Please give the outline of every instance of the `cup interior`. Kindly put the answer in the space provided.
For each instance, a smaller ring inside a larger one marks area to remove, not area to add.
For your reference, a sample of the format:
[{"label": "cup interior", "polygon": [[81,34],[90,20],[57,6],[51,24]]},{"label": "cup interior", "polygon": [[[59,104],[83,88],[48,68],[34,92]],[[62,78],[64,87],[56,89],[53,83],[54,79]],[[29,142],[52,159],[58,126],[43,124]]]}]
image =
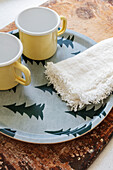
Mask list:
[{"label": "cup interior", "polygon": [[0,33],[0,66],[4,66],[10,64],[16,60],[20,57],[23,49],[20,40],[19,40],[14,36],[10,34],[6,33]]},{"label": "cup interior", "polygon": [[16,24],[18,28],[24,32],[29,33],[29,32],[32,33],[36,33],[38,34],[43,33],[47,33],[57,28],[58,28],[58,27],[60,23],[60,18],[58,14],[54,11],[48,8],[40,7],[36,7],[34,8],[30,8],[26,10],[19,14],[19,15],[16,20]]}]

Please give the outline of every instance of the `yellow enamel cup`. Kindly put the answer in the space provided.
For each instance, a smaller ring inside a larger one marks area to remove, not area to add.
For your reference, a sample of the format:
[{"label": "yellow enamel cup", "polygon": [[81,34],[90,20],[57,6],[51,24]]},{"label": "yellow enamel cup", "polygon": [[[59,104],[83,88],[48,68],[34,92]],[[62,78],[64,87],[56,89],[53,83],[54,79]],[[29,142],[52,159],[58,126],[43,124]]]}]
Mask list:
[{"label": "yellow enamel cup", "polygon": [[[20,39],[23,45],[23,54],[27,57],[34,60],[44,60],[49,58],[55,54],[57,47],[57,36],[62,34],[65,32],[67,24],[67,21],[65,17],[63,16],[59,16],[55,11],[45,7],[33,7],[35,8],[30,8],[23,11],[16,17],[15,22],[16,25],[19,30],[19,33]],[[58,28],[62,19],[63,23],[62,21],[62,27],[60,31],[58,31]]]},{"label": "yellow enamel cup", "polygon": [[[23,51],[23,47],[21,41],[16,37],[15,36],[8,33],[6,33],[0,32],[0,90],[7,90],[12,88],[18,84],[19,83],[23,85],[27,85],[30,84],[31,80],[31,76],[30,72],[28,68],[21,64],[21,56]],[[24,73],[26,79],[22,78],[22,72]]]}]

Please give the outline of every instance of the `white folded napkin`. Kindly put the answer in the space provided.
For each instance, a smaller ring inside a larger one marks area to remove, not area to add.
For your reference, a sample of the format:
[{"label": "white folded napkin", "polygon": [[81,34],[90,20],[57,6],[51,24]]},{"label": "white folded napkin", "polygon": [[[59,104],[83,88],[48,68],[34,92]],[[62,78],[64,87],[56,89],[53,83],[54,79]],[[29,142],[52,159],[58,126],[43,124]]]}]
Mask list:
[{"label": "white folded napkin", "polygon": [[77,111],[78,108],[82,108],[84,105],[91,104],[91,103],[96,104],[103,100],[104,99],[112,92],[113,88],[113,38],[109,38],[100,42],[81,53],[71,58],[62,61],[55,64],[51,62],[48,62],[46,68],[45,73],[49,81],[60,95],[63,101],[66,101],[71,108],[72,110]]}]

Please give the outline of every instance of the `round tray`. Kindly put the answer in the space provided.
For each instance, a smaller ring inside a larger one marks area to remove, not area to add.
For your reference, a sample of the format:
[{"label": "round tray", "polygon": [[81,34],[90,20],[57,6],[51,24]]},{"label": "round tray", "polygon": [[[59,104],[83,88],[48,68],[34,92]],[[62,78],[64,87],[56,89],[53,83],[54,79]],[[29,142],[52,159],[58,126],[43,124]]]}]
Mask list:
[{"label": "round tray", "polygon": [[[45,66],[47,62],[51,61],[55,63],[78,54],[83,51],[95,44],[95,42],[89,38],[79,33],[70,30],[66,30],[66,31],[62,36],[58,37],[57,46],[57,51],[55,55],[48,60],[38,61],[33,60],[29,59],[22,55],[22,60],[23,64],[29,68],[31,72],[32,80],[30,85],[25,87],[26,86],[19,85],[12,89],[7,91],[0,91],[0,132],[12,138],[26,142],[45,144],[59,143],[71,140],[81,136],[88,132],[97,126],[108,114],[112,107],[113,99],[112,93],[104,102],[97,105],[89,105],[80,110],[76,112],[71,111],[69,107],[61,99],[53,88],[52,85],[48,86],[47,83],[48,83],[44,74],[45,69],[44,64]],[[12,34],[18,37],[18,29],[10,32]]]}]

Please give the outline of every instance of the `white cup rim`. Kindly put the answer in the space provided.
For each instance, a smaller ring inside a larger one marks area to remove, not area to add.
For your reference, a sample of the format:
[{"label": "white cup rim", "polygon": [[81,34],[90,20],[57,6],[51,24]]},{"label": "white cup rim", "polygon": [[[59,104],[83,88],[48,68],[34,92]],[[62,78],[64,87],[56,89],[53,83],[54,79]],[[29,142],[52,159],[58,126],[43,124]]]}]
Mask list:
[{"label": "white cup rim", "polygon": [[[1,32],[0,33],[0,34],[10,36],[14,38],[12,39],[15,39],[19,45],[19,49],[17,55],[15,57],[8,61],[1,63],[0,62],[0,67],[2,67],[10,65],[16,61],[20,58],[23,52],[23,46],[20,40],[15,36],[9,33]],[[10,54],[9,53],[9,55],[10,55]]]},{"label": "white cup rim", "polygon": [[[61,21],[60,16],[59,17],[58,13],[51,9],[46,7],[31,7],[33,8],[28,8],[24,10],[18,14],[15,20],[15,24],[20,31],[26,34],[34,36],[39,36],[46,35],[52,32],[53,32],[58,29],[59,26]],[[19,22],[18,21],[21,14],[29,10],[31,10],[32,9],[46,9],[54,13],[56,16],[58,20],[58,21],[55,27],[47,31],[43,32],[34,32],[26,30],[20,26]]]}]

